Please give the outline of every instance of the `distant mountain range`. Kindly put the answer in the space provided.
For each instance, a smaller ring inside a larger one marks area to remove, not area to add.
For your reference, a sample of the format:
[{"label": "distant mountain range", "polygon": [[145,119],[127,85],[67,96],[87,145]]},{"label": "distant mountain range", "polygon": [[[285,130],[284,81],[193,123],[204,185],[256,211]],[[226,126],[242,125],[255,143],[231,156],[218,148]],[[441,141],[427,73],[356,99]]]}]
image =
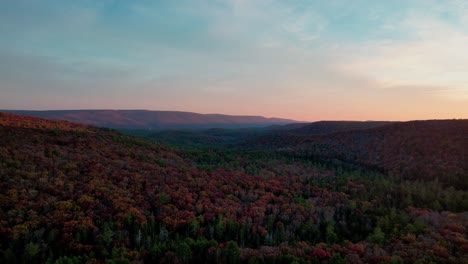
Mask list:
[{"label": "distant mountain range", "polygon": [[286,124],[298,122],[294,120],[278,118],[268,118],[260,116],[240,116],[217,114],[202,114],[190,112],[172,111],[127,110],[51,110],[43,111],[21,110],[0,110],[1,112],[5,112],[35,117],[58,120],[65,120],[73,122],[102,127],[126,129],[152,129],[156,130],[173,129],[214,128],[232,128],[255,127]]}]

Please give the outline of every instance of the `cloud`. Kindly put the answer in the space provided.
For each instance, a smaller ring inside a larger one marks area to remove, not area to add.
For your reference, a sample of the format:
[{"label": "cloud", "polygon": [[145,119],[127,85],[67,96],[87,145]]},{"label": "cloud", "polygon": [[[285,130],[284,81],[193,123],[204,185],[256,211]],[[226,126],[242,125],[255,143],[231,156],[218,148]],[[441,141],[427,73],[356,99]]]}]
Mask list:
[{"label": "cloud", "polygon": [[[424,87],[423,91],[447,99],[467,100],[468,96],[468,76],[466,72],[468,64],[468,52],[466,48],[468,41],[468,24],[453,25],[439,16],[440,9],[435,7],[436,13],[431,13],[416,11],[410,12],[406,18],[397,23],[393,23],[395,30],[405,31],[410,38],[382,41],[369,41],[340,52],[348,53],[352,55],[344,55],[345,59],[340,64],[341,70],[375,80],[380,88],[403,87],[417,89]],[[457,13],[459,16],[468,14],[468,12]]]}]

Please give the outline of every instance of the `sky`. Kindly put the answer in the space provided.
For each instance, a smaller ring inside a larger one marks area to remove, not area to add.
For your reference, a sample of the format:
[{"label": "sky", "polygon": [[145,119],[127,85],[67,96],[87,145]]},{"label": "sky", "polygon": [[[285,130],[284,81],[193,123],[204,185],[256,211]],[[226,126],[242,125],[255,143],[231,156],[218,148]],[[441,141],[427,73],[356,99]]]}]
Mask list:
[{"label": "sky", "polygon": [[261,0],[133,0],[0,0],[0,109],[130,109],[171,110],[290,118],[304,121],[327,120],[400,120],[468,118],[468,1],[462,0],[309,0],[305,1]]}]

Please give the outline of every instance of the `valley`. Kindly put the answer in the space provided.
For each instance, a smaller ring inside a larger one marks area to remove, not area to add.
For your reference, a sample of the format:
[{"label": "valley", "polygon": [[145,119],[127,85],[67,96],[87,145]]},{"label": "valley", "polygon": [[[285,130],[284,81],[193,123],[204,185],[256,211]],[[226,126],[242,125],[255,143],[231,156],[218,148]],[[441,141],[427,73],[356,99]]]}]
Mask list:
[{"label": "valley", "polygon": [[146,262],[172,263],[464,263],[467,259],[468,193],[463,181],[466,177],[467,121],[461,120],[366,124],[327,124],[327,131],[311,128],[314,124],[262,128],[193,130],[177,132],[137,133],[139,137],[122,134],[113,129],[92,127],[65,121],[55,121],[0,112],[0,234],[2,263],[31,262],[66,263],[100,262],[113,263]]}]

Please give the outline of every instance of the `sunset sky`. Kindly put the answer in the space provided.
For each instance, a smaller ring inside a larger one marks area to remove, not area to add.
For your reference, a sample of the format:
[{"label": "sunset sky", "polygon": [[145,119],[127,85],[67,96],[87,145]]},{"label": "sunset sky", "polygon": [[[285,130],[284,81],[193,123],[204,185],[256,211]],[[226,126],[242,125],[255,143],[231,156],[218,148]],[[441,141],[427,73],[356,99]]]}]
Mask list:
[{"label": "sunset sky", "polygon": [[0,109],[129,109],[174,110],[214,113],[273,116],[307,121],[322,120],[399,120],[453,118],[468,118],[468,0],[398,0],[384,1],[356,0],[277,1],[251,0],[169,0],[165,1],[83,0],[0,0]]}]

